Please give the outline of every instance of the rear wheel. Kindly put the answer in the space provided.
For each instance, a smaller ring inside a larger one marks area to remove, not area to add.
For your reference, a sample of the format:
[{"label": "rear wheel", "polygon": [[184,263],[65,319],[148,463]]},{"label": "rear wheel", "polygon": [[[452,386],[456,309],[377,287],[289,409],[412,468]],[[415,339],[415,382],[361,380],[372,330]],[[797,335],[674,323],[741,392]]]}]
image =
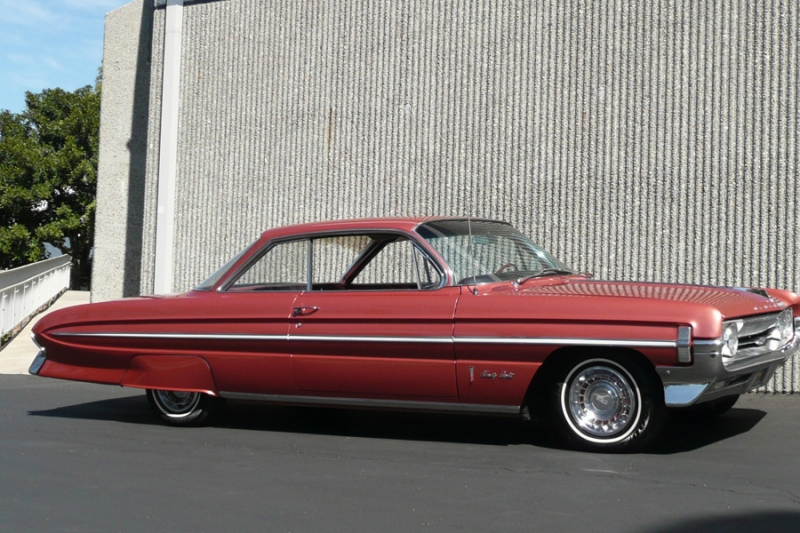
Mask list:
[{"label": "rear wheel", "polygon": [[198,426],[206,424],[212,416],[221,409],[223,400],[203,393],[178,391],[147,389],[147,399],[155,413],[168,424],[176,426]]},{"label": "rear wheel", "polygon": [[654,379],[635,362],[614,358],[585,358],[563,368],[555,381],[556,392],[553,396],[552,415],[564,440],[573,447],[595,451],[635,451],[647,444],[657,433],[663,422],[665,410],[662,396]]}]

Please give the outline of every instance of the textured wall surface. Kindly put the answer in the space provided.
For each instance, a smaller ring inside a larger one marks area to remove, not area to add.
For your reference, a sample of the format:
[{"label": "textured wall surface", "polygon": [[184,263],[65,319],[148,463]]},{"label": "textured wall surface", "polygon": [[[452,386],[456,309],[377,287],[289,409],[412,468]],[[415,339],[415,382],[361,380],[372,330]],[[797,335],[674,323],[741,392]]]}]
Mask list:
[{"label": "textured wall surface", "polygon": [[[798,210],[800,202],[800,94],[800,7],[797,0],[731,1],[447,1],[441,0],[376,2],[371,0],[285,1],[228,0],[190,4],[185,7],[177,197],[175,288],[180,291],[196,284],[267,227],[305,221],[372,215],[470,214],[509,220],[567,263],[603,278],[800,288]],[[152,292],[161,54],[164,9],[155,12],[141,284],[142,293]],[[800,391],[800,367],[796,360],[774,379],[769,390]]]},{"label": "textured wall surface", "polygon": [[138,293],[140,289],[142,224],[143,216],[147,144],[147,121],[149,116],[150,66],[153,12],[151,3],[144,0],[136,0],[106,15],[103,69],[103,81],[96,221],[91,296],[93,301],[102,301]]}]

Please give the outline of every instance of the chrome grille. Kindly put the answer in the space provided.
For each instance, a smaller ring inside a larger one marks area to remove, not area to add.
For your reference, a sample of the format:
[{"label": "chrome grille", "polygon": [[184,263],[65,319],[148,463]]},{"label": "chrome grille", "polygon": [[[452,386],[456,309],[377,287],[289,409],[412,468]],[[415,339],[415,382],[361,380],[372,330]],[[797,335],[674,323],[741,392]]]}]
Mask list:
[{"label": "chrome grille", "polygon": [[789,332],[780,326],[782,320],[792,323],[791,308],[783,312],[740,319],[732,322],[741,325],[738,331],[738,350],[732,359],[737,361],[779,350],[791,341],[793,337],[793,326]]}]

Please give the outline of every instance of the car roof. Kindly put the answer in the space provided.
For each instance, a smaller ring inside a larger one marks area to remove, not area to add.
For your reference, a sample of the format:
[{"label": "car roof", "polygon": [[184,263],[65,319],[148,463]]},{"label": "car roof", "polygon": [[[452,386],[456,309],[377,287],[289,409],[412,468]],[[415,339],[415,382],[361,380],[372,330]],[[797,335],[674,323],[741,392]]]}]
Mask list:
[{"label": "car roof", "polygon": [[[269,239],[320,232],[360,230],[388,230],[412,232],[421,224],[442,221],[469,220],[464,216],[428,216],[426,217],[384,217],[351,219],[315,222],[292,225],[270,229],[264,232],[261,236]],[[505,223],[504,221],[469,217],[474,221],[487,221]]]}]

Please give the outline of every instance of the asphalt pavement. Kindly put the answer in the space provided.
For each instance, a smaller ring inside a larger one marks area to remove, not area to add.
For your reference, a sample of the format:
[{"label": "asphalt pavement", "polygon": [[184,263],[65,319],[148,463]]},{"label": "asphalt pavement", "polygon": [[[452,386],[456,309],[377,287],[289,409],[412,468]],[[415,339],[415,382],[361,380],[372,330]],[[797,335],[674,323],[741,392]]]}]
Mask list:
[{"label": "asphalt pavement", "polygon": [[175,428],[164,426],[151,414],[142,391],[24,376],[0,375],[0,532],[34,531],[341,532],[620,532],[800,532],[800,404],[795,396],[744,396],[732,411],[710,423],[672,420],[659,447],[645,453],[625,455],[588,454],[562,450],[541,427],[531,428],[519,419],[276,407],[230,401],[223,418],[206,428]]}]

